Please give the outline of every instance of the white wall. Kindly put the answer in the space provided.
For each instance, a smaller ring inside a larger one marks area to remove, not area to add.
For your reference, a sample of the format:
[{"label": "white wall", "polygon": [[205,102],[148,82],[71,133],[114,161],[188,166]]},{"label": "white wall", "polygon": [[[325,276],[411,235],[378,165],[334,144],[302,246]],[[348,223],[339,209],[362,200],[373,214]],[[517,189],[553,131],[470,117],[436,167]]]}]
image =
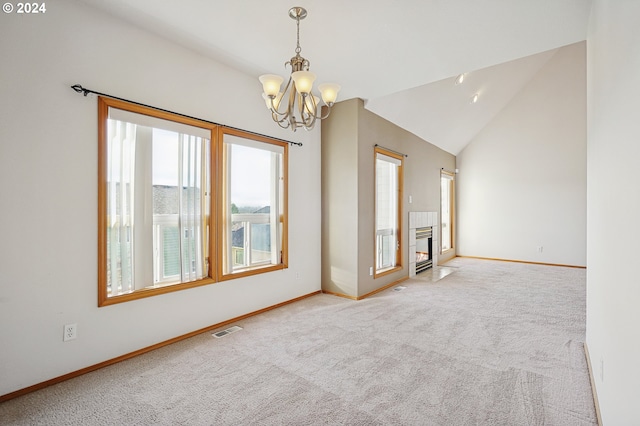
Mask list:
[{"label": "white wall", "polygon": [[457,208],[458,216],[457,239],[457,254],[462,255],[584,266],[586,262],[586,91],[585,42],[560,48],[523,89],[471,142],[457,157]]},{"label": "white wall", "polygon": [[640,2],[633,0],[594,0],[588,38],[588,177],[587,340],[604,425],[640,425],[638,405],[640,394],[640,275],[638,271],[638,243],[640,239],[640,169],[638,165],[640,158],[640,40]]},{"label": "white wall", "polygon": [[[35,16],[1,14],[0,27],[0,267],[0,396],[234,317],[320,290],[320,131],[291,133],[277,128],[266,111],[255,76],[245,75],[142,31],[83,4],[69,0],[47,3],[47,14]],[[289,269],[101,308],[97,307],[97,98],[78,95],[68,87],[76,83],[103,92],[220,123],[303,143],[290,149],[289,209]],[[63,344],[62,328],[67,323],[78,323],[78,339]]]}]

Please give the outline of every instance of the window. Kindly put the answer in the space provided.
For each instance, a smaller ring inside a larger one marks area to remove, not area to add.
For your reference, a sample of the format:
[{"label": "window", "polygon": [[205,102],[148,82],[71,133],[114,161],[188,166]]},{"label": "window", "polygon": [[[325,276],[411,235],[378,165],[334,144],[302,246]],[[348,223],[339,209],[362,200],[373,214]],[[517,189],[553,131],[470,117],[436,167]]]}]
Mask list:
[{"label": "window", "polygon": [[275,141],[233,129],[223,129],[221,133],[221,152],[222,163],[220,181],[222,185],[222,216],[220,233],[223,242],[220,260],[223,279],[262,272],[266,269],[281,269],[286,266],[286,251],[284,245],[287,228],[286,217],[286,182],[284,172],[287,167],[286,163],[288,143]]},{"label": "window", "polygon": [[401,203],[402,199],[403,159],[401,155],[376,147],[375,152],[375,249],[376,256],[375,263],[375,277],[397,270],[401,267],[401,220],[402,214]]},{"label": "window", "polygon": [[[117,100],[99,97],[99,272],[99,306],[106,305],[211,283],[224,279],[224,275],[241,271],[245,274],[264,272],[271,266],[286,267],[286,143],[225,129],[214,124]],[[242,229],[243,243],[235,249],[233,229]],[[256,196],[250,200],[262,204],[254,211],[242,210],[252,207],[243,194]],[[211,166],[219,163],[222,156],[232,162],[216,169]],[[231,269],[225,269],[217,259],[230,259]],[[217,246],[228,239],[229,250],[217,250]],[[224,213],[235,208],[240,216]]]},{"label": "window", "polygon": [[441,253],[453,249],[454,233],[454,175],[443,170],[441,173]]}]

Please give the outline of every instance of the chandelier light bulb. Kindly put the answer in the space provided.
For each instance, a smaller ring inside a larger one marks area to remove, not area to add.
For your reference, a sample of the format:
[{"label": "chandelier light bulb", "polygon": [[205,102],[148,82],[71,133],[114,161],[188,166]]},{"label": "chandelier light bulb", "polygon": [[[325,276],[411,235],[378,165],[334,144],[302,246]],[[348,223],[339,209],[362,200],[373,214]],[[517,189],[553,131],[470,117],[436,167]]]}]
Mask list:
[{"label": "chandelier light bulb", "polygon": [[455,81],[456,86],[457,85],[462,84],[465,78],[465,75],[463,74],[459,74]]},{"label": "chandelier light bulb", "polygon": [[307,95],[311,92],[313,84],[316,78],[315,74],[309,71],[296,71],[291,74],[291,78],[292,78],[295,84],[296,90],[303,95]]},{"label": "chandelier light bulb", "polygon": [[338,93],[341,87],[337,84],[331,83],[324,83],[320,85],[319,84],[318,89],[321,93],[322,99],[325,104],[331,107],[335,102],[337,98]]},{"label": "chandelier light bulb", "polygon": [[310,95],[312,96],[306,96],[305,99],[305,104],[308,111],[315,114],[316,111],[318,107],[320,100],[320,98],[314,95]]},{"label": "chandelier light bulb", "polygon": [[281,76],[272,74],[266,74],[259,77],[259,79],[263,86],[264,93],[269,97],[275,97],[280,91],[280,87],[284,79]]},{"label": "chandelier light bulb", "polygon": [[479,94],[475,93],[471,99],[471,103],[474,104],[478,102],[479,98]]}]

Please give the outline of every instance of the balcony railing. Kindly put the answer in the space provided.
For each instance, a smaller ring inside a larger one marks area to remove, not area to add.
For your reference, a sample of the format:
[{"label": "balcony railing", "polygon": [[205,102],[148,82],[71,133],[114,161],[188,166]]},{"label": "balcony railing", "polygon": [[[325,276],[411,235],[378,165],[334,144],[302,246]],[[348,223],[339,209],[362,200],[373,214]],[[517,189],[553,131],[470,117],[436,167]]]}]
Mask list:
[{"label": "balcony railing", "polygon": [[272,250],[271,243],[271,234],[270,213],[239,213],[237,214],[232,214],[232,251],[233,269],[236,270],[270,263]]},{"label": "balcony railing", "polygon": [[376,245],[377,251],[376,270],[380,270],[393,267],[396,265],[397,240],[395,229],[382,229],[376,231]]}]

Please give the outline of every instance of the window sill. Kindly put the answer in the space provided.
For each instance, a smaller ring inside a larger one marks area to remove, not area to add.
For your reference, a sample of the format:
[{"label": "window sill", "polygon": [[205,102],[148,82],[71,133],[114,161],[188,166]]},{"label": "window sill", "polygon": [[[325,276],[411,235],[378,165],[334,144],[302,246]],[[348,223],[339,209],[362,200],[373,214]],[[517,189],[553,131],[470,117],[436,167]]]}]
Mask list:
[{"label": "window sill", "polygon": [[393,267],[379,271],[374,272],[374,274],[373,278],[376,279],[396,272],[402,270],[402,265],[398,265],[398,266]]},{"label": "window sill", "polygon": [[209,277],[203,279],[191,282],[172,284],[168,284],[160,286],[152,286],[127,293],[111,296],[99,296],[98,306],[100,307],[107,306],[130,301],[158,295],[206,285],[213,284],[216,282],[213,278]]},{"label": "window sill", "polygon": [[265,266],[259,266],[247,268],[223,275],[220,277],[220,281],[232,280],[233,279],[250,276],[270,272],[283,270],[288,268],[287,264],[282,263],[282,264],[273,265]]}]

